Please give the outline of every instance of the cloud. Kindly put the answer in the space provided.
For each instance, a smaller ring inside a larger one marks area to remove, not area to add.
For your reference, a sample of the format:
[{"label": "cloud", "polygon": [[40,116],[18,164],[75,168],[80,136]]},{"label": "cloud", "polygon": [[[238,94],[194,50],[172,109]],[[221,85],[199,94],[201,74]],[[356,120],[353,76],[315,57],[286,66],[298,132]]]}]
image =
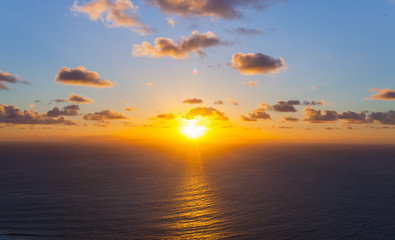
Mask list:
[{"label": "cloud", "polygon": [[278,1],[274,0],[148,0],[148,4],[149,3],[160,8],[161,11],[167,14],[171,14],[178,15],[183,17],[196,16],[204,16],[220,18],[229,19],[242,18],[243,14],[240,12],[240,8],[244,8],[249,7],[258,10],[264,9],[273,3]]},{"label": "cloud", "polygon": [[294,101],[292,100],[287,102],[283,101],[278,101],[278,103],[272,106],[272,109],[277,112],[295,112],[297,111],[294,106],[294,105],[298,105],[300,104],[298,100]]},{"label": "cloud", "polygon": [[251,53],[246,54],[242,53],[236,53],[238,54],[233,54],[230,66],[239,71],[240,74],[248,75],[259,74],[272,74],[277,73],[286,68],[283,58],[274,59],[273,57],[269,56],[259,53],[255,54]]},{"label": "cloud", "polygon": [[138,111],[138,109],[134,107],[127,107],[126,106],[125,111]]},{"label": "cloud", "polygon": [[310,101],[305,101],[301,104],[304,105],[308,106],[311,105],[313,106],[318,105],[323,105],[330,106],[334,105],[332,103],[328,103],[323,100],[317,100],[319,101],[314,101],[308,102]]},{"label": "cloud", "polygon": [[66,116],[74,116],[78,115],[78,110],[80,110],[79,106],[77,105],[71,105],[64,107],[62,111],[57,107],[55,107],[47,112],[47,116],[53,117]]},{"label": "cloud", "polygon": [[0,104],[0,123],[23,124],[55,124],[74,125],[78,124],[75,121],[69,120],[62,117],[57,118],[49,116],[46,114],[41,114],[32,110],[27,110],[21,111],[18,107],[11,105]]},{"label": "cloud", "polygon": [[126,116],[120,113],[113,111],[108,110],[104,110],[100,112],[96,112],[92,114],[91,113],[87,114],[86,113],[83,117],[84,120],[96,121],[111,120],[115,120],[128,119]]},{"label": "cloud", "polygon": [[190,109],[189,110],[185,117],[187,119],[192,119],[196,117],[196,116],[205,117],[210,117],[214,119],[215,120],[224,121],[228,121],[228,117],[225,116],[224,112],[222,112],[212,107],[199,107]]},{"label": "cloud", "polygon": [[0,70],[0,90],[9,90],[9,89],[5,83],[5,82],[8,83],[14,84],[17,83],[31,84],[30,83],[22,79],[19,75],[15,76],[14,76],[7,72]]},{"label": "cloud", "polygon": [[326,110],[321,112],[321,110],[315,110],[314,108],[310,107],[306,107],[304,110],[305,118],[303,118],[303,120],[311,123],[322,123],[335,122],[338,118],[338,114],[336,111],[332,111],[330,110],[326,111]]},{"label": "cloud", "polygon": [[104,80],[100,79],[100,77],[98,73],[91,71],[89,71],[82,66],[80,66],[73,69],[68,68],[66,67],[62,67],[58,72],[58,73],[55,78],[55,81],[61,83],[65,85],[74,85],[78,86],[83,85],[90,87],[102,88],[107,87],[113,87],[113,83],[112,83],[108,80]]},{"label": "cloud", "polygon": [[193,99],[186,99],[181,103],[192,104],[202,104],[203,102],[203,100],[195,98],[191,98]]},{"label": "cloud", "polygon": [[373,112],[370,114],[369,115],[370,120],[373,121],[378,122],[382,124],[395,125],[395,111],[391,110],[387,112]]},{"label": "cloud", "polygon": [[235,100],[234,98],[232,99],[231,97],[228,97],[227,100],[232,102],[233,105],[238,106],[239,104],[239,103],[236,98]]},{"label": "cloud", "polygon": [[92,103],[95,101],[92,99],[83,97],[80,95],[71,93],[68,98],[69,101],[74,103],[78,103],[82,104],[87,103]]},{"label": "cloud", "polygon": [[176,117],[175,115],[171,113],[167,114],[163,113],[164,114],[159,114],[155,117],[156,119],[171,120],[175,119]]},{"label": "cloud", "polygon": [[261,103],[252,113],[248,113],[248,115],[247,116],[241,115],[241,120],[246,121],[257,121],[261,119],[263,120],[267,120],[271,119],[271,117],[266,111],[267,109],[271,109],[271,108],[268,104],[264,103]]},{"label": "cloud", "polygon": [[133,5],[133,3],[129,0],[96,0],[80,5],[79,6],[76,0],[71,8],[71,11],[77,13],[82,13],[88,15],[90,19],[95,21],[99,20],[105,23],[107,27],[124,27],[136,32],[142,35],[145,35],[154,31],[146,25],[141,22],[136,14],[138,7]]},{"label": "cloud", "polygon": [[358,113],[350,111],[346,111],[338,114],[338,118],[346,121],[346,123],[353,124],[357,124],[368,123],[369,121],[367,118],[365,113],[363,112]]},{"label": "cloud", "polygon": [[154,58],[163,57],[171,57],[177,59],[185,59],[189,57],[189,53],[192,52],[198,53],[200,55],[206,55],[202,49],[214,46],[226,44],[226,43],[221,41],[215,34],[209,31],[206,33],[200,34],[196,31],[193,31],[191,35],[187,38],[183,38],[176,44],[172,39],[160,37],[155,39],[155,45],[153,46],[149,43],[145,41],[140,44],[133,45],[132,53],[134,57],[138,57],[145,56]]},{"label": "cloud", "polygon": [[168,17],[167,16],[166,20],[169,25],[173,27],[176,27],[178,24],[178,22],[172,18]]},{"label": "cloud", "polygon": [[300,120],[298,118],[290,116],[283,116],[283,120],[287,122],[297,122]]},{"label": "cloud", "polygon": [[213,102],[213,104],[218,105],[222,105],[225,103],[221,100],[217,100]]},{"label": "cloud", "polygon": [[395,100],[395,90],[392,90],[388,88],[384,89],[379,89],[375,88],[377,89],[368,89],[372,92],[378,92],[377,94],[370,96],[370,99],[385,100]]},{"label": "cloud", "polygon": [[242,83],[250,87],[258,86],[259,84],[259,82],[257,81],[247,81]]},{"label": "cloud", "polygon": [[241,27],[228,31],[231,33],[235,35],[246,35],[250,36],[255,35],[262,35],[263,33],[262,29],[250,29],[242,27]]},{"label": "cloud", "polygon": [[151,82],[149,82],[145,83],[146,86],[153,87],[157,87],[157,85],[155,85],[155,84]]},{"label": "cloud", "polygon": [[303,101],[302,103],[298,100],[290,100],[286,102],[284,101],[278,101],[277,104],[273,105],[272,108],[274,111],[281,112],[295,112],[297,111],[295,107],[293,106],[298,105],[312,106],[319,105],[333,105],[326,102],[322,100],[314,101]]},{"label": "cloud", "polygon": [[347,124],[361,124],[374,123],[378,123],[386,125],[395,125],[395,111],[391,110],[387,112],[373,112],[368,115],[364,112],[360,112],[358,113],[350,111],[347,111],[339,113],[335,111],[326,111],[316,110],[311,107],[306,107],[304,110],[304,114],[307,116],[302,120],[312,123],[325,123],[334,122],[338,120],[345,120]]},{"label": "cloud", "polygon": [[53,99],[55,100],[51,100],[50,105],[52,102],[59,103],[64,103],[68,101],[67,99]]}]

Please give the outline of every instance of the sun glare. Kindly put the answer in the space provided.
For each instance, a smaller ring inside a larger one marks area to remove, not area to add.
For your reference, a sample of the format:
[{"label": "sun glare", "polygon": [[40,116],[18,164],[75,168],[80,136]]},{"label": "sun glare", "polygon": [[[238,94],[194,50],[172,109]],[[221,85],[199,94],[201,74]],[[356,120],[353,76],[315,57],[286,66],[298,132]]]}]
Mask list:
[{"label": "sun glare", "polygon": [[185,136],[192,139],[197,139],[201,137],[206,133],[207,129],[207,127],[205,126],[199,125],[196,119],[186,120],[184,118],[183,122],[184,122],[180,128],[180,132]]}]

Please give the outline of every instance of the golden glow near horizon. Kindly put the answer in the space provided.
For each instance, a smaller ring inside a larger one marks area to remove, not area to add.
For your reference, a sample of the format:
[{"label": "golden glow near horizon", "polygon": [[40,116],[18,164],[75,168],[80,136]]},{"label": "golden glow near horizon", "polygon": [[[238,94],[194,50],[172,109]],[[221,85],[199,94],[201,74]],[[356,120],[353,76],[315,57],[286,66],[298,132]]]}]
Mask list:
[{"label": "golden glow near horizon", "polygon": [[189,119],[191,120],[186,119],[182,119],[180,125],[179,131],[186,137],[192,139],[197,139],[203,136],[204,136],[208,129],[207,128],[204,123],[203,119]]}]

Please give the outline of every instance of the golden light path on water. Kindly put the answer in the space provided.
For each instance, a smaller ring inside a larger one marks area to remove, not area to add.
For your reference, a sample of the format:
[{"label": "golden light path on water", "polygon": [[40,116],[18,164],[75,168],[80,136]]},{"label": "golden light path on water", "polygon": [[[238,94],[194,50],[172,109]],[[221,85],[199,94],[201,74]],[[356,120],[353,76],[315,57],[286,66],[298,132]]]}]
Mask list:
[{"label": "golden light path on water", "polygon": [[[174,194],[173,201],[169,209],[171,214],[161,219],[168,224],[165,226],[169,231],[171,239],[219,239],[228,237],[232,234],[224,229],[229,229],[229,222],[223,218],[223,212],[218,203],[215,189],[210,184],[204,171],[197,143],[195,145],[196,155],[191,157],[188,161],[186,169],[177,189]],[[160,239],[169,239],[169,236],[167,236]]]}]

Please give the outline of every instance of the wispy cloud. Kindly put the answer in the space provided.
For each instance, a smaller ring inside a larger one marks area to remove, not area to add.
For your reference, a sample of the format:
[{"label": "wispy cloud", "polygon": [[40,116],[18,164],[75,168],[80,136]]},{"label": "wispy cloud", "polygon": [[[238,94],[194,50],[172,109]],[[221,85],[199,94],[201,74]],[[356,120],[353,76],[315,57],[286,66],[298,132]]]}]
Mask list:
[{"label": "wispy cloud", "polygon": [[88,15],[90,19],[95,21],[99,20],[105,23],[109,27],[123,27],[128,28],[142,35],[145,35],[154,31],[140,21],[136,13],[138,7],[133,4],[130,0],[95,0],[90,2],[79,5],[76,0],[71,8],[71,11],[77,13],[82,13]]},{"label": "wispy cloud", "polygon": [[177,44],[172,39],[160,37],[155,39],[155,45],[153,46],[149,43],[145,41],[140,44],[133,45],[132,53],[134,57],[138,57],[145,56],[154,58],[165,57],[171,57],[177,59],[185,59],[189,57],[189,53],[194,52],[200,55],[205,55],[205,53],[202,49],[206,48],[226,44],[226,43],[221,41],[215,34],[209,31],[201,34],[194,30],[191,35],[186,38],[182,38]]},{"label": "wispy cloud", "polygon": [[0,90],[9,90],[9,89],[5,83],[9,83],[13,84],[18,83],[30,84],[29,82],[24,80],[18,75],[15,76],[10,74],[10,73],[0,70]]},{"label": "wispy cloud", "polygon": [[205,16],[212,17],[229,19],[242,18],[243,14],[241,13],[240,9],[245,8],[252,8],[256,10],[260,10],[264,9],[269,6],[275,2],[279,2],[276,0],[148,0],[149,3],[158,7],[159,7],[162,12],[169,14],[173,14],[185,17],[194,16]]}]

